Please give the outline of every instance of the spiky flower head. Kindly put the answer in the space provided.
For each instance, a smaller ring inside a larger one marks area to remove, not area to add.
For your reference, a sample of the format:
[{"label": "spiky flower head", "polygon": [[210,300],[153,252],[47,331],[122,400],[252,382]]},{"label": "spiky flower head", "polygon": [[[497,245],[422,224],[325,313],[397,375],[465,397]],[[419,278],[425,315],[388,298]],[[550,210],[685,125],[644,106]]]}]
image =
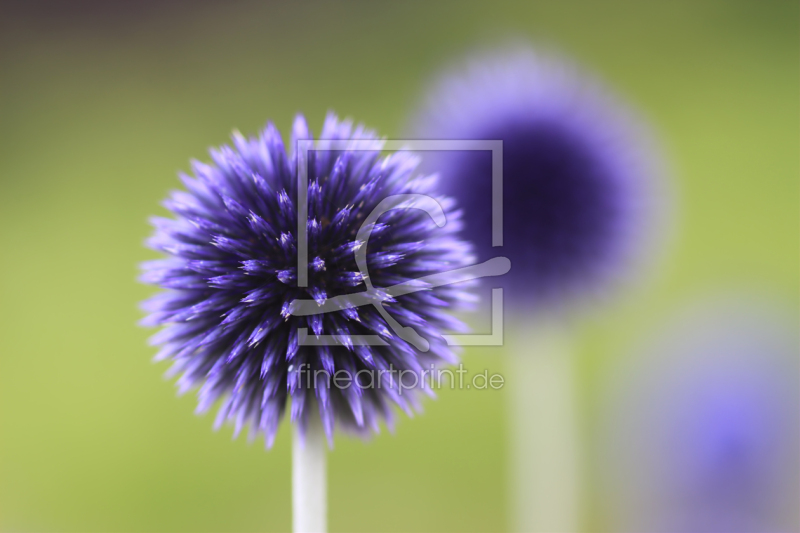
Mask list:
[{"label": "spiky flower head", "polygon": [[[467,265],[471,261],[470,246],[456,237],[461,222],[451,200],[434,194],[435,177],[416,174],[417,160],[406,151],[381,156],[381,143],[373,132],[329,114],[315,148],[307,153],[307,287],[298,284],[298,152],[287,155],[279,131],[270,123],[256,138],[233,134],[233,145],[210,150],[212,164],[192,161],[193,177],[180,174],[186,191],[175,191],[164,204],[176,217],[151,219],[156,231],[147,244],[170,257],[144,263],[142,281],[168,289],[142,304],[149,315],[142,323],[149,326],[166,326],[151,339],[162,347],[155,359],[172,359],[171,375],[182,374],[177,383],[181,393],[199,386],[198,412],[204,412],[222,398],[216,425],[233,420],[236,434],[249,423],[252,437],[262,432],[269,447],[289,399],[292,421],[304,428],[313,410],[318,409],[329,441],[336,425],[361,436],[377,430],[381,418],[391,424],[393,403],[407,411],[416,408],[421,387],[403,388],[401,372],[414,374],[422,384],[424,372],[455,360],[439,331],[464,328],[447,314],[458,303],[467,299],[462,287],[442,286],[381,299],[391,318],[413,329],[429,342],[429,350],[423,352],[397,336],[374,306],[344,306],[338,311],[300,316],[293,314],[293,302],[307,300],[322,306],[331,299],[365,291],[365,273],[358,269],[354,253],[366,244],[356,237],[368,215],[388,196],[406,194],[424,194],[436,199],[448,215],[446,225],[438,228],[426,213],[417,209],[396,209],[385,213],[371,226],[365,256],[372,287],[384,288]],[[299,328],[306,328],[310,336],[335,335],[336,345],[308,345],[300,339]],[[368,150],[328,150],[325,142],[355,140],[369,143]],[[292,134],[292,148],[302,139],[313,139],[303,116],[296,117]],[[353,340],[362,335],[380,336],[386,346],[360,345]]]},{"label": "spiky flower head", "polygon": [[626,267],[640,250],[650,228],[656,204],[652,188],[657,170],[646,131],[628,109],[613,99],[601,85],[556,55],[541,54],[525,47],[513,47],[471,58],[467,64],[441,76],[433,85],[426,100],[409,127],[412,137],[426,139],[503,140],[503,248],[492,248],[492,186],[491,153],[487,151],[462,151],[430,152],[425,162],[442,174],[442,191],[456,198],[465,213],[465,235],[475,243],[480,261],[499,254],[511,259],[511,272],[504,277],[512,303],[533,309],[553,308],[572,298],[604,287],[612,279],[631,274]]},{"label": "spiky flower head", "polygon": [[604,481],[612,531],[672,531],[717,532],[796,531],[800,525],[797,503],[800,499],[800,392],[798,385],[800,341],[797,334],[797,310],[783,309],[762,297],[735,295],[712,299],[679,314],[629,359],[619,363],[608,382],[603,416]]}]

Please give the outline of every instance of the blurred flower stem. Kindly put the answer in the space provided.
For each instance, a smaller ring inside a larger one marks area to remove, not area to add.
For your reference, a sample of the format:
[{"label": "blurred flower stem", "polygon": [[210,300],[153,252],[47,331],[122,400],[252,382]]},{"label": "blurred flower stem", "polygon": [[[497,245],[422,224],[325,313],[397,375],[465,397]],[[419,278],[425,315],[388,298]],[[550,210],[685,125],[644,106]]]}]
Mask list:
[{"label": "blurred flower stem", "polygon": [[293,516],[293,533],[325,533],[327,529],[327,511],[326,440],[318,410],[314,408],[309,410],[309,419],[304,435],[299,425],[294,425],[292,464]]},{"label": "blurred flower stem", "polygon": [[511,521],[512,531],[527,532],[556,532],[575,533],[579,525],[580,472],[578,430],[574,384],[574,363],[567,327],[554,321],[541,320],[534,324],[515,323],[508,333],[507,381],[510,395],[510,466]]}]

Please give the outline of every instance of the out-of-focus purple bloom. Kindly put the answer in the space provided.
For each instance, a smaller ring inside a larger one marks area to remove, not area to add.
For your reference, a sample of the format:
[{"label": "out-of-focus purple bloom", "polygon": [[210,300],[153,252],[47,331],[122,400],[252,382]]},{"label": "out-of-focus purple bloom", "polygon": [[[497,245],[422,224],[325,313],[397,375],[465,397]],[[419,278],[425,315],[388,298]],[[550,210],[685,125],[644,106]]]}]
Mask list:
[{"label": "out-of-focus purple bloom", "polygon": [[455,197],[465,212],[465,233],[477,246],[480,260],[500,254],[511,258],[511,272],[504,278],[514,304],[540,309],[565,302],[573,296],[598,289],[612,279],[631,274],[626,267],[642,250],[643,236],[647,236],[654,208],[653,179],[657,171],[647,132],[629,110],[609,96],[605,89],[567,62],[522,48],[476,57],[464,67],[441,77],[409,128],[413,137],[428,139],[478,139],[503,141],[503,247],[492,249],[492,214],[491,153],[487,151],[426,152],[426,166],[441,173],[444,192]]},{"label": "out-of-focus purple bloom", "polygon": [[796,317],[783,316],[757,300],[725,300],[693,310],[663,332],[653,345],[636,356],[609,384],[610,401],[605,412],[603,471],[605,483],[603,496],[608,499],[614,531],[725,532],[759,532],[796,531],[800,525],[797,504],[800,499],[800,381],[798,361],[800,350]]},{"label": "out-of-focus purple bloom", "polygon": [[[319,409],[325,431],[331,440],[335,424],[361,436],[377,430],[381,418],[391,423],[393,402],[407,411],[417,407],[419,390],[398,390],[399,371],[421,373],[455,360],[439,332],[444,329],[461,329],[461,324],[447,315],[465,296],[460,287],[446,286],[399,296],[385,302],[387,311],[401,324],[412,327],[430,342],[430,351],[423,353],[394,335],[374,307],[365,306],[303,317],[291,315],[289,306],[295,299],[325,299],[366,290],[353,254],[362,244],[355,237],[366,216],[387,196],[399,194],[432,194],[436,179],[416,174],[417,159],[402,151],[381,158],[381,143],[372,132],[329,114],[316,149],[308,153],[308,287],[297,286],[298,154],[286,154],[280,133],[270,123],[258,137],[233,136],[233,145],[211,150],[212,165],[192,161],[193,177],[180,175],[186,191],[174,191],[164,205],[177,216],[151,220],[156,229],[147,245],[170,256],[143,264],[142,281],[168,289],[142,304],[149,316],[142,321],[147,326],[165,326],[151,341],[163,347],[155,359],[171,359],[181,393],[200,385],[198,412],[204,412],[221,399],[217,425],[233,420],[236,434],[249,423],[252,437],[261,432],[270,447],[289,398],[291,419],[304,429],[311,409]],[[471,262],[470,245],[458,239],[459,218],[450,199],[432,195],[449,214],[446,226],[438,229],[425,212],[415,209],[394,210],[383,214],[371,232],[366,258],[373,286],[387,287],[423,276],[464,266]],[[344,343],[334,346],[299,346],[298,329],[307,327],[311,335],[339,335]],[[325,140],[372,140],[373,150],[325,151]],[[381,335],[389,344],[385,346],[352,346],[353,335]],[[298,116],[294,125],[292,140],[312,138],[303,116]],[[326,378],[341,371],[340,387]],[[345,386],[350,378],[359,383]]]}]

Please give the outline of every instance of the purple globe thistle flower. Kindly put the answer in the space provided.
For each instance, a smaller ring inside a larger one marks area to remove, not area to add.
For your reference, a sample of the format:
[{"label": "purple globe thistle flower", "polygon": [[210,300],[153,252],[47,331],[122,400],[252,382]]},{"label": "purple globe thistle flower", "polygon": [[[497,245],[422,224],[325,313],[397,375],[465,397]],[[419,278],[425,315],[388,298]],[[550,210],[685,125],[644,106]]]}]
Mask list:
[{"label": "purple globe thistle flower", "polygon": [[614,530],[643,531],[737,532],[796,531],[800,524],[797,502],[800,497],[800,389],[798,355],[797,321],[757,299],[725,299],[691,310],[667,328],[628,364],[620,365],[608,386],[604,434],[604,486]]},{"label": "purple globe thistle flower", "polygon": [[[177,383],[181,394],[199,385],[199,413],[222,401],[215,426],[233,420],[236,434],[249,422],[251,438],[261,432],[270,447],[289,398],[291,418],[303,430],[313,409],[318,409],[330,442],[336,423],[346,430],[362,436],[377,430],[381,418],[391,424],[393,402],[405,410],[417,408],[425,372],[456,360],[439,333],[442,329],[463,330],[461,323],[446,314],[466,298],[463,287],[445,286],[384,299],[385,309],[401,325],[412,327],[431,344],[424,353],[397,336],[373,306],[351,307],[328,313],[299,316],[292,315],[292,301],[314,299],[321,307],[329,298],[363,292],[366,283],[353,254],[365,243],[355,238],[364,221],[381,201],[394,194],[434,194],[435,177],[416,175],[417,159],[402,151],[381,158],[381,143],[372,132],[329,114],[316,147],[308,152],[308,271],[307,287],[298,286],[298,153],[287,156],[279,131],[271,124],[256,138],[233,134],[233,145],[210,150],[212,165],[192,161],[194,177],[180,174],[187,191],[175,191],[164,204],[176,217],[151,219],[156,231],[147,244],[171,257],[144,263],[141,280],[168,289],[142,304],[149,316],[142,321],[146,326],[166,326],[151,339],[162,347],[155,360],[172,359],[171,375],[182,374]],[[415,209],[386,211],[371,228],[366,259],[372,287],[387,287],[470,264],[470,245],[458,239],[459,215],[449,198],[433,196],[449,214],[446,225],[438,229],[425,212]],[[304,346],[297,329],[305,328],[314,335],[337,335],[340,344],[330,346]],[[325,151],[325,141],[367,140],[372,150]],[[295,118],[292,141],[312,138],[303,116]],[[362,335],[378,335],[388,343],[383,346],[354,345],[353,338]],[[418,386],[410,391],[401,381],[412,372]],[[334,378],[338,372],[343,372],[339,387]]]},{"label": "purple globe thistle flower", "polygon": [[492,250],[492,212],[491,153],[487,151],[459,151],[433,152],[425,158],[426,166],[442,174],[442,191],[456,198],[465,213],[465,234],[475,243],[480,261],[501,252],[511,260],[511,271],[504,279],[514,304],[540,309],[568,300],[571,295],[597,289],[619,274],[641,248],[652,214],[653,159],[646,140],[649,136],[628,110],[612,99],[602,87],[566,62],[522,48],[475,58],[463,68],[440,77],[410,127],[412,136],[427,139],[479,139],[503,141],[503,248]]}]

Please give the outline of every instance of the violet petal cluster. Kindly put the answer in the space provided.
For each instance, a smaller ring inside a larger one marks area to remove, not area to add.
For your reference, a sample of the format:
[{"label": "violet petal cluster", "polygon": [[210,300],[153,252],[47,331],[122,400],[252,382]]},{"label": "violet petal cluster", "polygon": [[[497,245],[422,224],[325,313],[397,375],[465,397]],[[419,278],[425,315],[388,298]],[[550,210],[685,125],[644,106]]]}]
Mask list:
[{"label": "violet petal cluster", "polygon": [[513,305],[546,310],[577,296],[592,292],[629,273],[628,264],[642,251],[657,210],[653,187],[658,170],[647,131],[633,114],[596,82],[568,62],[521,47],[475,57],[462,67],[440,76],[411,123],[410,132],[413,138],[448,140],[503,140],[503,248],[492,248],[492,152],[459,150],[427,153],[425,161],[430,169],[442,173],[442,191],[456,198],[465,213],[465,235],[475,243],[480,261],[501,254],[511,259],[511,271],[503,281]]},{"label": "violet petal cluster", "polygon": [[607,382],[603,424],[603,485],[609,489],[604,496],[616,531],[654,531],[733,532],[796,531],[800,525],[797,503],[800,499],[800,375],[796,309],[784,308],[760,296],[735,294],[695,305],[667,324],[635,354],[619,363]]},{"label": "violet petal cluster", "polygon": [[[464,331],[463,325],[448,314],[469,296],[462,286],[442,286],[383,300],[384,307],[399,324],[411,327],[431,344],[425,353],[398,337],[373,306],[352,307],[329,313],[295,317],[289,308],[294,300],[312,299],[321,304],[329,298],[365,291],[364,279],[355,262],[354,251],[365,245],[355,237],[365,218],[385,197],[401,194],[426,194],[437,200],[448,215],[445,227],[437,227],[427,213],[414,208],[387,211],[371,229],[366,257],[371,284],[379,289],[472,264],[471,246],[457,237],[462,222],[452,200],[435,193],[436,178],[417,174],[418,159],[404,151],[382,156],[381,143],[373,132],[328,115],[315,149],[308,152],[308,286],[298,285],[298,153],[287,154],[279,131],[270,123],[256,138],[233,134],[233,145],[210,150],[211,164],[192,161],[193,176],[180,175],[186,190],[174,191],[164,204],[176,217],[151,219],[156,231],[147,244],[169,257],[144,263],[142,281],[167,289],[142,304],[149,315],[142,322],[148,326],[166,326],[151,339],[162,348],[155,359],[172,359],[171,375],[182,374],[176,383],[182,393],[199,386],[198,413],[220,403],[216,426],[231,420],[237,433],[248,424],[253,437],[262,432],[269,447],[288,403],[291,419],[303,429],[317,408],[330,441],[336,425],[361,437],[378,430],[381,419],[392,423],[394,403],[407,411],[417,408],[422,387],[400,388],[398,372],[416,376],[457,360],[441,336],[442,331]],[[300,327],[315,335],[335,335],[340,340],[335,346],[302,346],[297,335]],[[325,150],[326,140],[371,140],[372,150]],[[296,117],[292,134],[292,147],[300,139],[313,139],[303,116]],[[383,346],[354,345],[351,339],[358,335],[378,335],[388,343]],[[326,378],[339,372],[352,380],[350,386],[337,386]]]}]

